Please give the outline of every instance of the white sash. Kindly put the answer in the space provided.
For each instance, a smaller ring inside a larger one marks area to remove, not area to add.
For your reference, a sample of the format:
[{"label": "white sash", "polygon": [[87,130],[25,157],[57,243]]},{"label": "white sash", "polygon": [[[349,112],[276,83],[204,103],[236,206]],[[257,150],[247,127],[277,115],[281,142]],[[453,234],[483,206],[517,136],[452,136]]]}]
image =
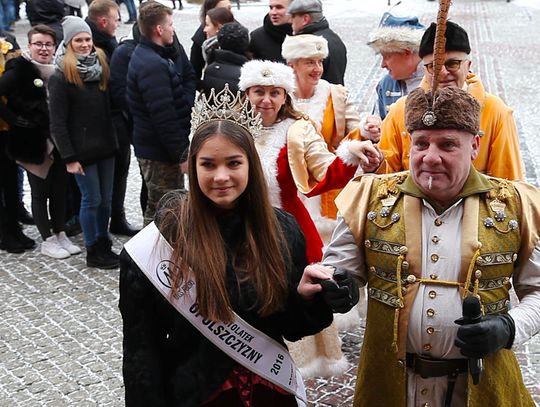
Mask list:
[{"label": "white sash", "polygon": [[176,310],[217,347],[238,363],[295,396],[299,407],[305,407],[307,399],[303,380],[288,351],[280,344],[262,332],[253,327],[233,312],[233,322],[228,324],[206,320],[198,312],[195,281],[192,276],[185,282],[175,295],[171,297],[171,284],[169,268],[172,249],[153,222],[126,243],[124,247],[134,261],[163,296],[173,305]]}]

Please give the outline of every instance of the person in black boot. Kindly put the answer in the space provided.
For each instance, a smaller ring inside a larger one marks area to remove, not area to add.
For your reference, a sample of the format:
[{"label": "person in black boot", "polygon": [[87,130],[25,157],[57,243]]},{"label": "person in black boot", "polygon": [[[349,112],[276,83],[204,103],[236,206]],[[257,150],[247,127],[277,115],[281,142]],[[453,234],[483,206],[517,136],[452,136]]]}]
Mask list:
[{"label": "person in black boot", "polygon": [[112,241],[107,238],[99,238],[96,243],[90,246],[87,246],[87,252],[86,263],[88,267],[94,267],[102,269],[111,269],[119,267],[119,256],[111,250],[112,246]]}]

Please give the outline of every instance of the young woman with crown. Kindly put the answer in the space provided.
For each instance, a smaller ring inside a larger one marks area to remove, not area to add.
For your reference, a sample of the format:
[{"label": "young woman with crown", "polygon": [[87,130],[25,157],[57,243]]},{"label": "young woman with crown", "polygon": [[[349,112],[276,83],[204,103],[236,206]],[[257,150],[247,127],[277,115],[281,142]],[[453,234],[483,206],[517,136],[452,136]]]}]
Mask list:
[{"label": "young woman with crown", "polygon": [[293,341],[320,331],[332,322],[332,310],[316,279],[328,279],[332,276],[317,271],[303,275],[307,263],[304,237],[292,215],[271,206],[265,176],[253,139],[260,132],[261,122],[254,109],[245,109],[238,114],[231,110],[241,99],[233,96],[226,87],[220,100],[207,100],[205,95],[196,103],[192,117],[192,138],[188,159],[189,193],[171,192],[162,199],[155,220],[129,242],[121,254],[120,297],[119,307],[123,318],[123,368],[126,406],[149,406],[264,407],[304,405],[305,397],[302,380],[284,345],[284,338]]}]

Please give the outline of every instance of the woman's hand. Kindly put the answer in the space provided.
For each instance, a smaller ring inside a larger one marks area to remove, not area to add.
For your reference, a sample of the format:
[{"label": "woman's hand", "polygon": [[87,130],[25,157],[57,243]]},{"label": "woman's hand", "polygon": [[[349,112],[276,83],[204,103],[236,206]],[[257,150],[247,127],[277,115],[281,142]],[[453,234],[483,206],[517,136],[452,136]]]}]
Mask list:
[{"label": "woman's hand", "polygon": [[312,299],[318,292],[322,291],[322,287],[319,283],[319,280],[326,280],[331,279],[334,273],[334,269],[331,267],[325,266],[321,264],[312,264],[305,268],[301,279],[297,288],[298,293],[303,299],[308,300]]},{"label": "woman's hand", "polygon": [[77,162],[66,163],[67,172],[72,174],[81,175],[85,176],[84,170],[81,164],[77,160]]},{"label": "woman's hand", "polygon": [[360,162],[360,166],[364,173],[374,172],[381,164],[384,158],[384,154],[379,150],[378,146],[374,145],[371,141],[357,141],[348,144],[349,151],[358,158]]},{"label": "woman's hand", "polygon": [[381,137],[381,118],[376,115],[368,115],[365,119],[365,124],[364,122],[362,134],[367,137],[374,143],[378,143]]}]

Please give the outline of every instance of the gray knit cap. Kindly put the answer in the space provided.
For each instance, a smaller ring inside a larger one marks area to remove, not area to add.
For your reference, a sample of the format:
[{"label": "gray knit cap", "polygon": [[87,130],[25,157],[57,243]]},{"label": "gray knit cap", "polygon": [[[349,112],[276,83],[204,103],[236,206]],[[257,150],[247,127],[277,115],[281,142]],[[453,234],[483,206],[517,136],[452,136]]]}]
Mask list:
[{"label": "gray knit cap", "polygon": [[322,4],[321,0],[293,0],[290,4],[288,8],[288,14],[294,14],[315,13],[322,13]]},{"label": "gray knit cap", "polygon": [[73,37],[79,33],[84,32],[90,34],[92,37],[92,32],[89,26],[82,18],[75,16],[65,16],[62,22],[63,34],[63,40],[66,45],[71,41]]}]

